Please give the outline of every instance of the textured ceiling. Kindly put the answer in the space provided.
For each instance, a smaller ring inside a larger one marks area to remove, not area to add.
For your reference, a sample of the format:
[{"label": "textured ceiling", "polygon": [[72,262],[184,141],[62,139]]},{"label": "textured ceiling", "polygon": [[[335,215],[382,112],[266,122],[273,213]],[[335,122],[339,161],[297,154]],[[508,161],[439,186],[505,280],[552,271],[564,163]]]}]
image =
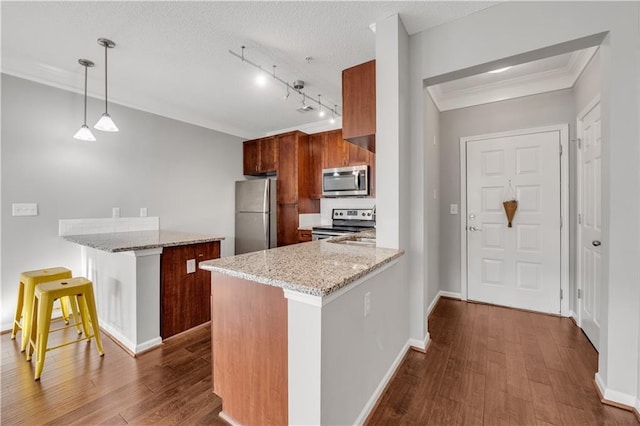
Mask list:
[{"label": "textured ceiling", "polygon": [[[317,113],[297,113],[301,98],[295,94],[284,102],[284,87],[271,82],[266,87],[256,88],[254,81],[256,70],[227,53],[230,49],[239,53],[241,44],[246,46],[246,57],[268,69],[275,63],[277,75],[287,81],[301,79],[308,83],[304,91],[310,96],[322,95],[323,102],[341,105],[341,70],[375,58],[375,36],[369,28],[370,24],[398,12],[409,35],[454,20],[495,4],[491,2],[422,1],[335,2],[16,2],[2,1],[2,72],[82,93],[84,69],[76,62],[80,57],[95,61],[96,67],[89,70],[89,96],[103,97],[104,53],[95,41],[100,37],[110,38],[118,45],[109,51],[109,100],[113,102],[244,137],[253,137],[318,121]],[[308,56],[313,58],[308,64],[304,58]]]}]

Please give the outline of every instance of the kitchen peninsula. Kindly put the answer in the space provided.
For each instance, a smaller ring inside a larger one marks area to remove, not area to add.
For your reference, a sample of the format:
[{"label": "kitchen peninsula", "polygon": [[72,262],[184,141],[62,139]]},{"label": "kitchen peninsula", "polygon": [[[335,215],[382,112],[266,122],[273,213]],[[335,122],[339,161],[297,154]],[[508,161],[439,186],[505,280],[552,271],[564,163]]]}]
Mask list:
[{"label": "kitchen peninsula", "polygon": [[402,307],[402,299],[406,297],[392,277],[404,250],[378,248],[366,242],[375,236],[368,231],[357,235],[303,243],[199,263],[200,268],[211,271],[212,299],[213,391],[223,399],[221,416],[233,424],[345,424],[362,423],[383,387],[382,383],[406,348],[406,337],[395,331],[406,326],[408,320]]},{"label": "kitchen peninsula", "polygon": [[[209,318],[208,290],[202,295],[193,290],[197,282],[187,287],[183,281],[201,273],[196,266],[198,261],[219,257],[222,237],[154,229],[154,218],[124,218],[120,220],[103,219],[87,220],[91,222],[90,226],[60,221],[60,235],[66,240],[81,246],[81,273],[93,282],[100,323],[101,327],[133,356],[162,343],[162,328],[169,313],[163,309],[163,298],[174,297],[168,305],[178,311],[171,318],[188,318],[202,303]],[[175,301],[176,297],[189,297],[194,299],[183,304],[185,309]],[[171,255],[173,249],[184,256],[184,260]],[[176,290],[167,293],[171,285]],[[205,287],[209,278],[204,275]],[[181,291],[185,294],[175,294]]]}]

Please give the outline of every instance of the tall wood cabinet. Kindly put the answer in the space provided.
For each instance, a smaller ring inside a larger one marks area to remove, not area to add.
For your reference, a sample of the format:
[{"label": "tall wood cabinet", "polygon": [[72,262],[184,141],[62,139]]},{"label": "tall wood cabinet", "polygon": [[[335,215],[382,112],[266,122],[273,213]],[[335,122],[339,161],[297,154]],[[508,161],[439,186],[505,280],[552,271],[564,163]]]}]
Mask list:
[{"label": "tall wood cabinet", "polygon": [[[161,255],[161,322],[160,332],[163,339],[167,338],[209,321],[211,313],[210,306],[210,295],[211,279],[210,272],[198,269],[198,262],[220,258],[220,241],[172,247],[165,247]],[[195,261],[195,272],[187,272],[187,263],[190,259]]]},{"label": "tall wood cabinet", "polygon": [[278,246],[298,243],[298,214],[320,212],[320,193],[318,193],[316,180],[320,179],[319,173],[314,172],[320,162],[318,156],[319,150],[314,141],[310,141],[309,135],[298,131],[294,131],[275,136],[278,146],[277,190],[278,216]]},{"label": "tall wood cabinet", "polygon": [[376,113],[376,76],[375,59],[368,62],[343,70],[342,74],[343,124],[343,138],[351,142],[375,153]]}]

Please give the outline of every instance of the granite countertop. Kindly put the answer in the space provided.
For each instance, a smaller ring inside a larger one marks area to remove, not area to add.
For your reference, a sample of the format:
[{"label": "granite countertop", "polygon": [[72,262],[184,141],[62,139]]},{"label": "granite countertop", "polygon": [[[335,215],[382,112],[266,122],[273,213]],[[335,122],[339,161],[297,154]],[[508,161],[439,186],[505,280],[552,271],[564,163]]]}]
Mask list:
[{"label": "granite countertop", "polygon": [[[403,255],[403,250],[343,244],[332,242],[355,238],[354,235],[303,243],[213,260],[201,262],[199,268],[256,282],[316,296],[326,296],[332,293]],[[366,231],[355,235],[375,238],[375,231]]]},{"label": "granite countertop", "polygon": [[66,241],[112,253],[135,250],[141,250],[162,247],[178,246],[224,240],[224,237],[162,230],[156,230],[152,231],[138,231],[71,235],[62,236]]}]

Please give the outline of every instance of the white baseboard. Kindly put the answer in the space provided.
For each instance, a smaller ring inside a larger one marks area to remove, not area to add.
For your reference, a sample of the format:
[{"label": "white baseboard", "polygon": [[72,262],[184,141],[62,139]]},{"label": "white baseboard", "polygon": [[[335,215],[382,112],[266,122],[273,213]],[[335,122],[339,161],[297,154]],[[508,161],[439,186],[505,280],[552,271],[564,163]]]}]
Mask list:
[{"label": "white baseboard", "polygon": [[440,290],[437,294],[436,296],[430,304],[427,310],[427,317],[429,316],[437,303],[442,296],[457,299],[461,299],[461,295],[460,293],[445,291]]},{"label": "white baseboard", "polygon": [[112,339],[116,340],[119,345],[133,356],[140,353],[161,345],[163,339],[159,336],[136,345],[135,343],[131,341],[119,331],[108,325],[103,323],[99,325],[101,329],[109,335]]},{"label": "white baseboard", "polygon": [[407,342],[400,351],[368,401],[354,423],[356,425],[363,425],[376,405],[377,401],[382,395],[386,387],[400,365],[410,347],[410,341]]},{"label": "white baseboard", "polygon": [[412,339],[409,339],[408,343],[410,347],[415,348],[423,352],[427,350],[426,349],[430,339],[430,336],[428,332],[427,333],[423,340],[416,339],[410,338]]},{"label": "white baseboard", "polygon": [[572,310],[570,310],[567,315],[567,317],[573,318],[573,319],[578,326],[580,326],[579,318],[578,317],[577,313]]},{"label": "white baseboard", "polygon": [[439,297],[443,297],[442,296],[451,298],[456,299],[462,299],[461,295],[462,294],[458,292],[442,291],[442,289],[439,293]]},{"label": "white baseboard", "polygon": [[606,388],[606,386],[600,374],[596,372],[595,378],[595,382],[598,389],[602,398],[610,402],[624,405],[630,408],[638,408],[639,404],[638,399],[632,395],[629,395],[621,392]]}]

